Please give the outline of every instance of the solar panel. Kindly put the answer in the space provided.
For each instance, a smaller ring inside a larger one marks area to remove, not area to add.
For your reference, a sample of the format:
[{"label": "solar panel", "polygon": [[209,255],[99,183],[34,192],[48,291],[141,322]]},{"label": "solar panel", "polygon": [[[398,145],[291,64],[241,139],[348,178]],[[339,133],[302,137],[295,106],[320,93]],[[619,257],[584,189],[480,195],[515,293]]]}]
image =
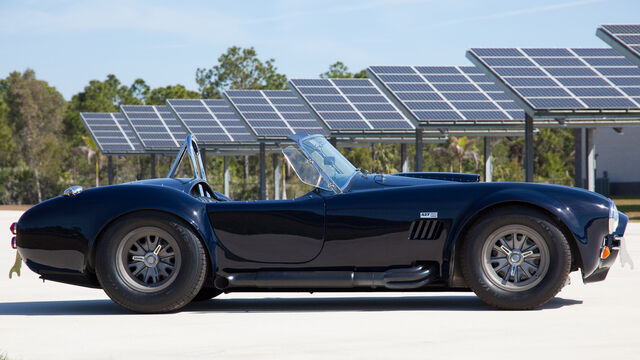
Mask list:
[{"label": "solar panel", "polygon": [[581,115],[606,112],[607,114],[636,112],[640,107],[640,69],[612,49],[566,48],[490,48],[486,49],[472,49],[466,54],[471,60],[499,83],[527,108],[539,115],[558,113],[568,114],[577,113]]},{"label": "solar panel", "polygon": [[640,24],[636,24],[634,25],[603,25],[596,31],[596,35],[602,39],[621,54],[625,56],[630,61],[640,67]]},{"label": "solar panel", "polygon": [[143,152],[142,147],[128,123],[120,113],[80,113],[80,118],[83,123],[98,147],[101,153],[107,155],[115,155],[141,153]]},{"label": "solar panel", "polygon": [[304,106],[291,90],[228,90],[223,93],[236,112],[245,122],[256,137],[263,139],[284,139],[297,132],[305,132],[309,134],[325,134],[326,132],[321,125]]},{"label": "solar panel", "polygon": [[413,131],[415,127],[388,97],[380,91],[370,79],[293,79],[289,81],[289,85],[308,105],[313,114],[333,132],[347,133],[353,131],[363,133],[408,132]]},{"label": "solar panel", "polygon": [[246,128],[228,103],[221,99],[171,99],[167,101],[168,107],[173,111],[176,117],[184,126],[188,131],[194,135],[198,143],[203,146],[248,143],[257,144],[255,139]]},{"label": "solar panel", "polygon": [[126,105],[121,105],[121,112],[130,124],[145,149],[146,150],[173,151],[181,146],[187,134],[181,123],[175,117],[172,111],[166,106]]},{"label": "solar panel", "polygon": [[367,70],[373,80],[415,119],[422,125],[463,125],[468,124],[505,127],[524,124],[524,111],[501,90],[478,68],[471,66],[371,66]]}]

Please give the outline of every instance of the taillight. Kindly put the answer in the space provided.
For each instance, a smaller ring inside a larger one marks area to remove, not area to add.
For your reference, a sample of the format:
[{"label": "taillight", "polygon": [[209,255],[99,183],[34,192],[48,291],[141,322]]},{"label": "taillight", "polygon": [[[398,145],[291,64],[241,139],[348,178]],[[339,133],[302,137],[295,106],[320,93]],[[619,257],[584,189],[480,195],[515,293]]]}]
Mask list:
[{"label": "taillight", "polygon": [[17,225],[16,221],[15,223],[14,221],[10,226],[10,230],[13,235],[16,235]]},{"label": "taillight", "polygon": [[11,242],[11,246],[13,249],[17,249],[17,243],[15,235],[13,238],[12,236]]}]

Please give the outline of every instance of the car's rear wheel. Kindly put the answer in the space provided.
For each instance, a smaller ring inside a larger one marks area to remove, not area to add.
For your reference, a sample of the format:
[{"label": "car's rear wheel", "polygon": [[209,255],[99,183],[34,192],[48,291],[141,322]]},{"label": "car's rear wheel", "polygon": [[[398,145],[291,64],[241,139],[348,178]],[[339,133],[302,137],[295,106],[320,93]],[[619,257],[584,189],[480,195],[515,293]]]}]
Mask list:
[{"label": "car's rear wheel", "polygon": [[472,289],[482,300],[495,307],[506,309],[531,309],[542,305],[555,296],[562,288],[566,281],[570,269],[571,257],[569,245],[563,234],[553,222],[543,213],[523,207],[511,207],[495,211],[484,217],[469,230],[461,248],[461,266],[465,280]]},{"label": "car's rear wheel", "polygon": [[120,219],[108,228],[97,245],[96,254],[96,273],[101,285],[109,297],[121,306],[136,312],[153,313],[173,311],[182,307],[193,299],[202,287],[207,273],[207,263],[204,249],[200,241],[190,228],[181,221],[167,214],[155,213],[140,213]]}]

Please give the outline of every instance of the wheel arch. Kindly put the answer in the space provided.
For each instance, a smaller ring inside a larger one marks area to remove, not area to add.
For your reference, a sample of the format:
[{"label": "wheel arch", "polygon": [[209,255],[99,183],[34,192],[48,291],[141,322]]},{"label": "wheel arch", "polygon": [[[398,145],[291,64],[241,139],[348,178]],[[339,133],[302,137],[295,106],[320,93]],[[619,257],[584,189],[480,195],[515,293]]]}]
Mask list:
[{"label": "wheel arch", "polygon": [[566,238],[571,251],[571,272],[582,267],[582,261],[581,256],[574,233],[567,223],[574,219],[567,219],[567,213],[561,214],[549,208],[550,206],[543,206],[538,202],[534,202],[521,199],[515,200],[506,200],[485,204],[470,215],[464,221],[453,236],[449,243],[445,248],[445,259],[448,259],[448,282],[451,287],[468,287],[462,275],[459,259],[459,246],[465,241],[467,233],[472,227],[476,223],[489,213],[502,209],[512,207],[524,207],[539,212],[549,218],[558,228]]},{"label": "wheel arch", "polygon": [[193,231],[206,250],[207,254],[207,262],[210,267],[209,270],[214,272],[212,255],[213,251],[210,247],[203,234],[194,224],[178,214],[164,209],[134,209],[111,219],[106,223],[102,227],[93,240],[90,247],[87,268],[90,272],[95,272],[95,267],[96,251],[98,243],[102,240],[104,234],[113,224],[122,219],[133,215],[148,214],[162,214],[171,216],[182,222],[186,226]]}]

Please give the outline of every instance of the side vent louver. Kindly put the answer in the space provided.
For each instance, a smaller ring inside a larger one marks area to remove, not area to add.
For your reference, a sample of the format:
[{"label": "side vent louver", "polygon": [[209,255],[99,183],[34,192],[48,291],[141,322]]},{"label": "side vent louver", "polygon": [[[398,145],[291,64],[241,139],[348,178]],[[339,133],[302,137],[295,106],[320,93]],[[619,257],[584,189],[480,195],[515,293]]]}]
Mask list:
[{"label": "side vent louver", "polygon": [[442,232],[443,228],[443,222],[439,220],[427,219],[421,219],[413,222],[410,229],[409,238],[411,240],[435,240],[439,238]]}]

